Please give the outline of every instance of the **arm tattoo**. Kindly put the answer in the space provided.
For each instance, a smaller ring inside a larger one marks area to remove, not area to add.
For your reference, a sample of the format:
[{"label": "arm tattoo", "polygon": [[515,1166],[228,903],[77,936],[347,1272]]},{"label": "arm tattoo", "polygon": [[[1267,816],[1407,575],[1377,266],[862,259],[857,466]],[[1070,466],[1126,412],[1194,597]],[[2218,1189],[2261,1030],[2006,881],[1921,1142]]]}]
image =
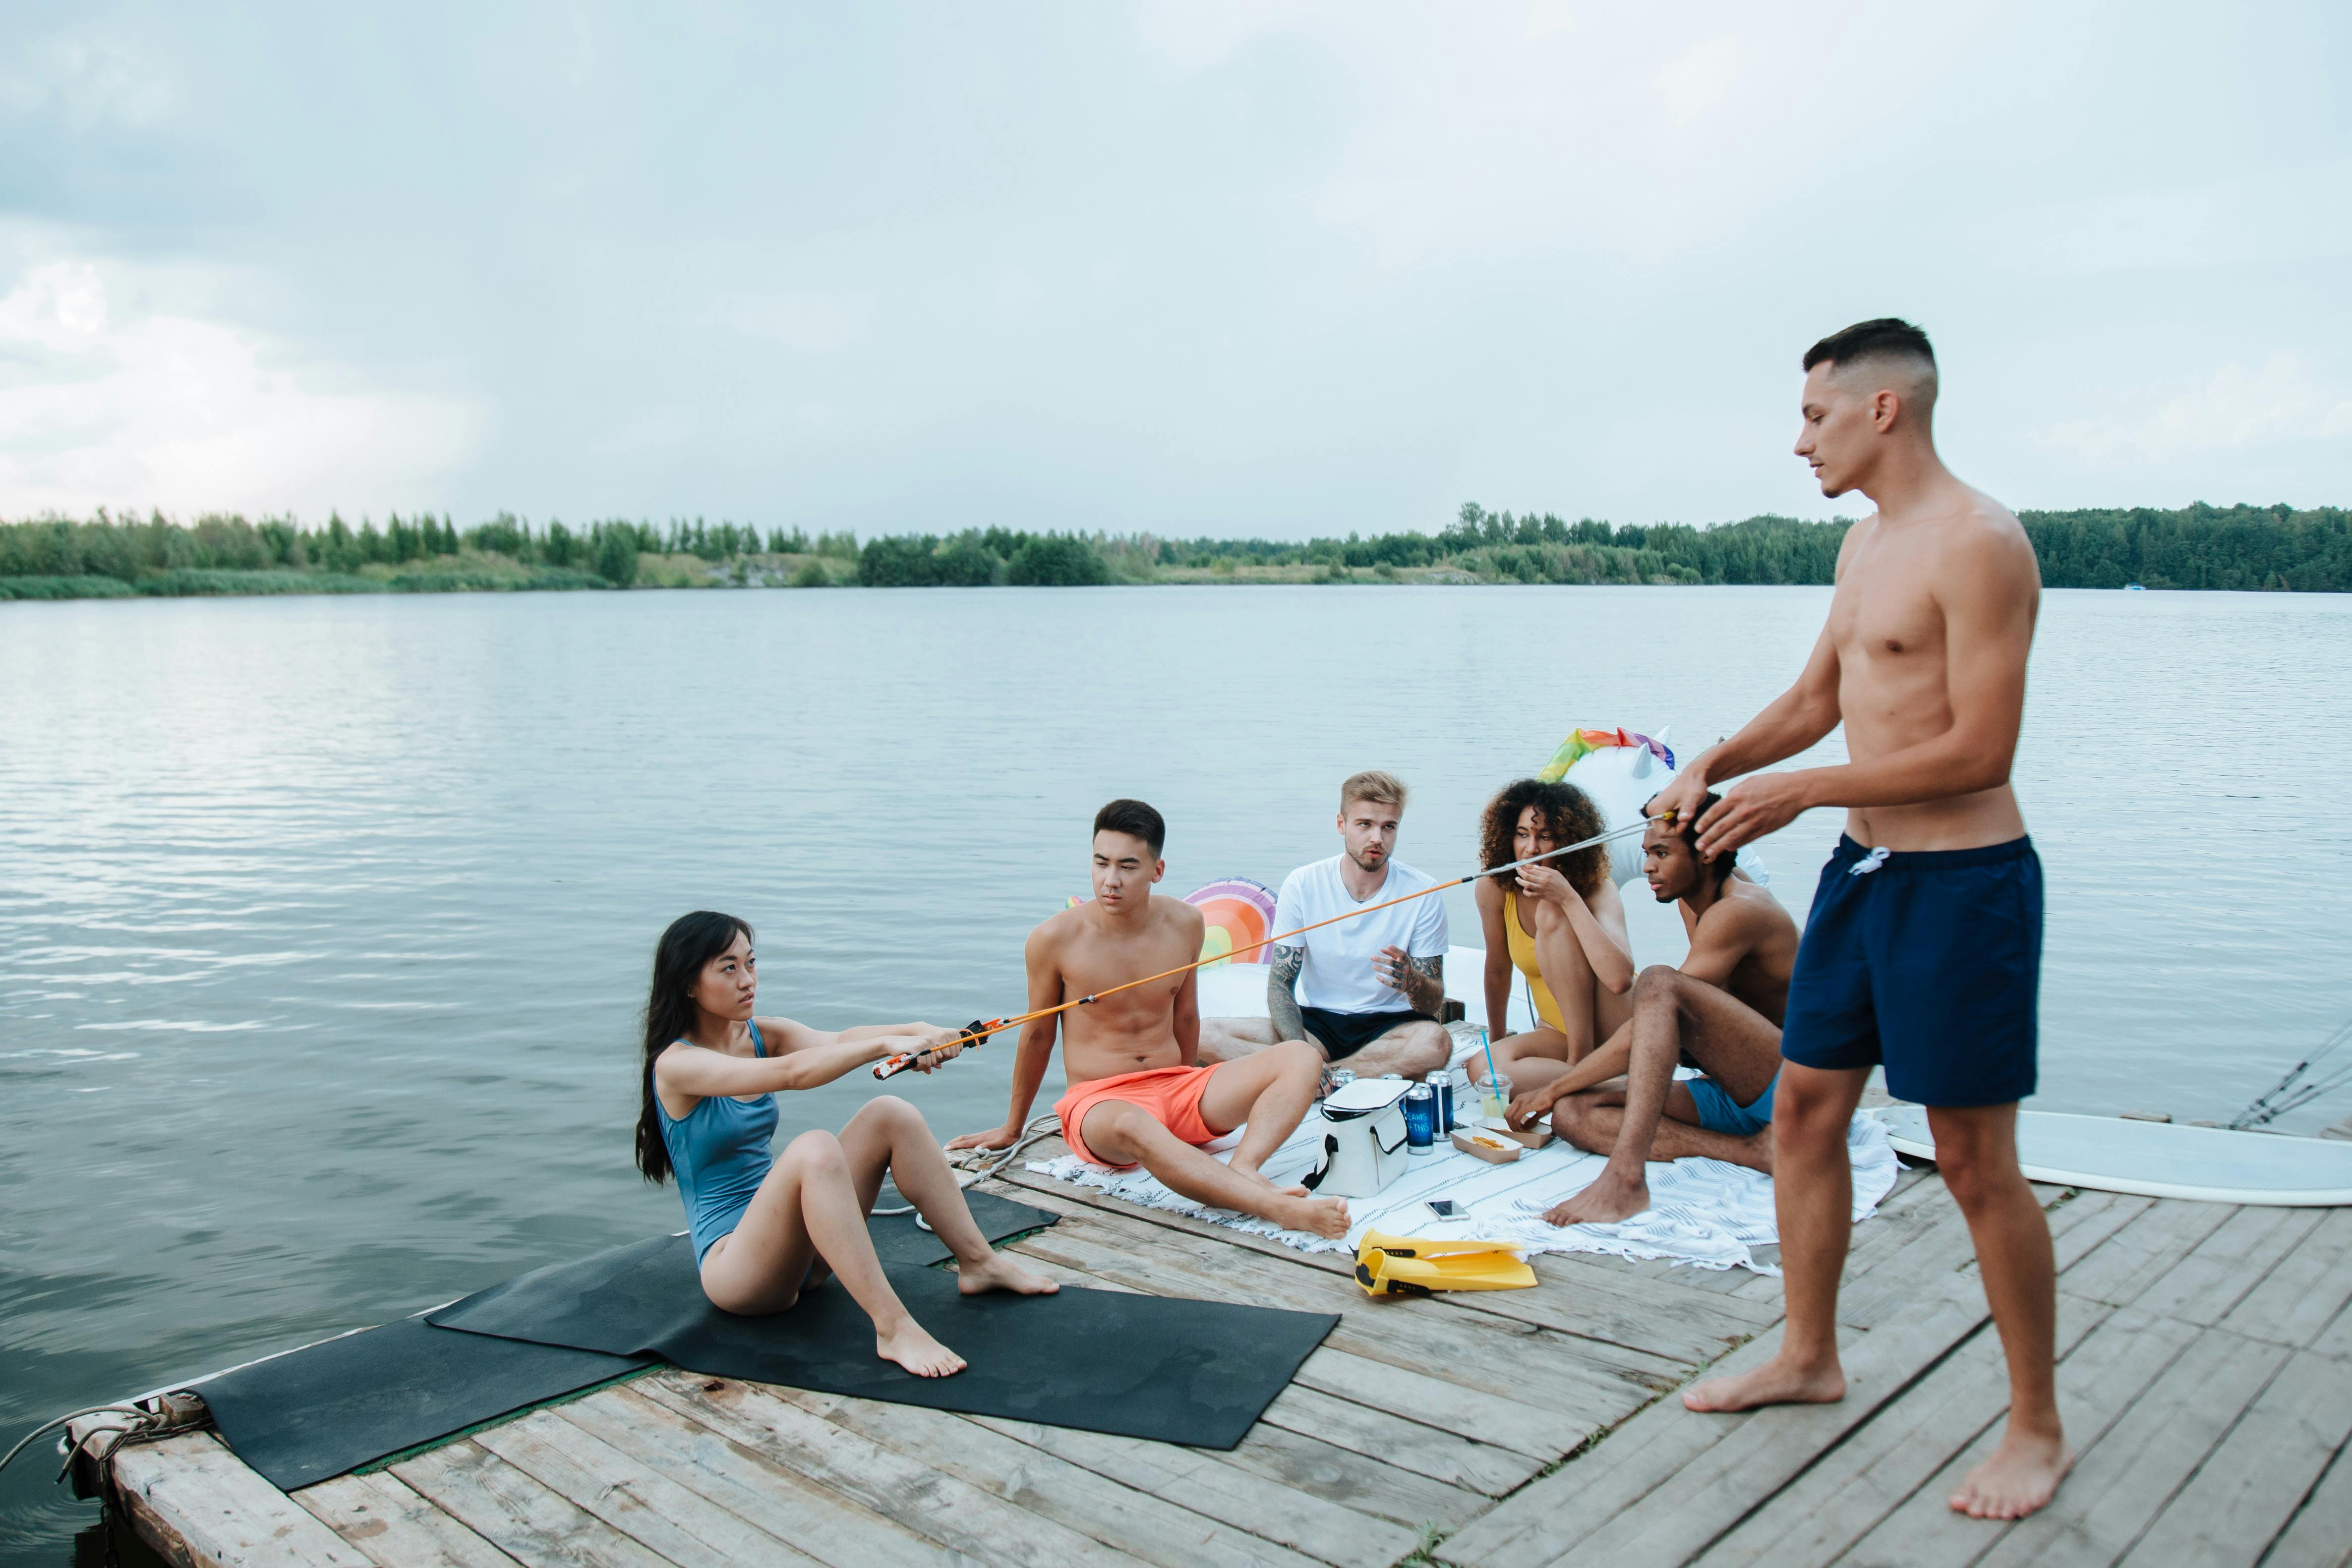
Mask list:
[{"label": "arm tattoo", "polygon": [[1306,956],[1306,947],[1276,945],[1267,991],[1269,1018],[1279,1040],[1308,1039],[1294,990]]},{"label": "arm tattoo", "polygon": [[1404,990],[1416,1010],[1436,1017],[1441,1013],[1444,998],[1443,974],[1444,959],[1443,954],[1427,956],[1409,956]]}]

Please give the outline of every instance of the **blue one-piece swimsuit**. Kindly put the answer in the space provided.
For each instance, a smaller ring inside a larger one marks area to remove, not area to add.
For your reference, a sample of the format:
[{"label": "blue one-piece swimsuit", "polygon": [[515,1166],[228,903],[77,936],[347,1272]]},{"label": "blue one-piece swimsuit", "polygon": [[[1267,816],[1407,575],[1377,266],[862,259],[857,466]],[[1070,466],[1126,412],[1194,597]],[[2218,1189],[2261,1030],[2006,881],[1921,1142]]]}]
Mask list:
[{"label": "blue one-piece swimsuit", "polygon": [[[780,1117],[772,1092],[742,1099],[725,1096],[705,1096],[685,1118],[673,1118],[656,1102],[662,1132],[688,1219],[698,1266],[713,1243],[732,1232],[773,1164],[771,1144]],[[754,1023],[751,1030],[755,1055],[765,1058],[763,1041]]]}]

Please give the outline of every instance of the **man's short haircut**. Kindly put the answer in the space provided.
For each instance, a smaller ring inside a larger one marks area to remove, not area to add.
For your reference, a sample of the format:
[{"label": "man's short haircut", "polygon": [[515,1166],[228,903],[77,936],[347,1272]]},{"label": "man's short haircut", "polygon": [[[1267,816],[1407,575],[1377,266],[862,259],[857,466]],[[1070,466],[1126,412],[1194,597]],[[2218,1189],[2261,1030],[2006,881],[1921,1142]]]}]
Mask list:
[{"label": "man's short haircut", "polygon": [[1687,845],[1702,874],[1718,884],[1728,879],[1737,868],[1736,850],[1723,851],[1711,862],[1702,858],[1699,849],[1698,823],[1722,799],[1718,793],[1709,791],[1690,817],[1675,819],[1675,828],[1677,834]]},{"label": "man's short haircut", "polygon": [[1402,813],[1407,802],[1408,791],[1406,785],[1394,775],[1383,770],[1365,770],[1352,775],[1343,782],[1339,811],[1344,814],[1350,804],[1360,800],[1393,807]]},{"label": "man's short haircut", "polygon": [[1802,368],[1808,371],[1823,361],[1840,367],[1872,358],[1897,358],[1923,361],[1932,374],[1937,363],[1930,340],[1923,329],[1900,319],[1883,318],[1860,322],[1821,340],[1804,353]]},{"label": "man's short haircut", "polygon": [[1143,801],[1130,799],[1118,799],[1105,805],[1097,814],[1093,825],[1095,833],[1111,830],[1146,841],[1154,859],[1160,857],[1165,837],[1165,821],[1158,810]]}]

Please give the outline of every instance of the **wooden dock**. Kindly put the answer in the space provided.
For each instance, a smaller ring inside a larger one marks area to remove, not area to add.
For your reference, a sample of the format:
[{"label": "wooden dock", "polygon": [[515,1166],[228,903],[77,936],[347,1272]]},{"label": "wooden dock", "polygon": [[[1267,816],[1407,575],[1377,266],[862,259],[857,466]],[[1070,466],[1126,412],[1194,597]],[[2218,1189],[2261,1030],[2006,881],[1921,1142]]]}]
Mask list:
[{"label": "wooden dock", "polygon": [[204,1433],[124,1449],[111,1477],[129,1519],[169,1560],[187,1564],[598,1564],[629,1568],[730,1564],[1244,1564],[1535,1568],[1539,1564],[2187,1564],[2345,1565],[2352,1545],[2352,1210],[2235,1207],[2042,1187],[2059,1252],[2061,1397],[2081,1464],[2050,1511],[2008,1526],[1954,1516],[1942,1500],[1998,1431],[2006,1396],[2001,1363],[1958,1210],[1932,1171],[1910,1171],[1856,1238],[1843,1300],[1851,1394],[1841,1405],[1702,1417],[1671,1396],[1704,1370],[1756,1363],[1778,1342],[1781,1294],[1776,1279],[1583,1257],[1539,1257],[1536,1290],[1374,1302],[1333,1257],[1318,1257],[1016,1172],[993,1188],[1065,1217],[1013,1247],[1068,1283],[1342,1313],[1343,1322],[1237,1449],[1223,1453],[654,1370],[361,1473],[284,1495]]}]

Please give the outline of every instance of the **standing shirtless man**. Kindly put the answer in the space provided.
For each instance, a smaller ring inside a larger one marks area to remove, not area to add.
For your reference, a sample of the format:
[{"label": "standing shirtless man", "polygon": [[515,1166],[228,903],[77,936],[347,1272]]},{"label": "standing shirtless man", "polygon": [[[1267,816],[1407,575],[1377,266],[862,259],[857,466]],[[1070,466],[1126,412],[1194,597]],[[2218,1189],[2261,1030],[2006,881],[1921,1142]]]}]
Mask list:
[{"label": "standing shirtless man", "polygon": [[[1310,1197],[1303,1186],[1277,1187],[1259,1172],[1261,1165],[1296,1128],[1313,1102],[1324,1064],[1315,1046],[1294,1040],[1228,1062],[1199,1065],[1196,971],[1187,971],[1030,1021],[1019,1037],[1009,1116],[998,1130],[957,1137],[947,1148],[1005,1149],[1020,1139],[1063,1023],[1067,1092],[1055,1106],[1070,1153],[1090,1163],[1144,1167],[1171,1189],[1202,1203],[1251,1214],[1285,1228],[1338,1239],[1349,1228],[1345,1200]],[[1202,952],[1203,917],[1189,904],[1150,894],[1164,873],[1164,821],[1148,803],[1124,799],[1106,805],[1094,821],[1091,901],[1055,915],[1033,931],[1024,948],[1031,1010],[1045,1009],[1192,963]],[[1226,1164],[1200,1146],[1245,1124],[1246,1131]]]},{"label": "standing shirtless man", "polygon": [[[1780,1029],[1800,940],[1795,922],[1764,887],[1740,874],[1733,851],[1703,859],[1696,850],[1698,817],[1654,821],[1644,837],[1645,874],[1656,901],[1675,903],[1688,936],[1689,951],[1680,967],[1658,965],[1641,971],[1633,988],[1633,1017],[1605,1043],[1553,1082],[1517,1097],[1506,1114],[1514,1126],[1526,1127],[1549,1112],[1559,1134],[1579,1148],[1609,1155],[1608,1166],[1591,1184],[1543,1215],[1552,1225],[1617,1222],[1650,1206],[1644,1166],[1651,1158],[1711,1157],[1771,1173],[1773,1106],[1781,1062]],[[1704,1076],[1677,1082],[1674,1070],[1684,1060],[1696,1063]],[[1601,1087],[1622,1073],[1622,1088]]]},{"label": "standing shirtless man", "polygon": [[2007,1360],[2011,1398],[2002,1442],[1948,1500],[1954,1509],[1980,1518],[2020,1518],[2047,1504],[2072,1463],[2053,1396],[2054,1265],[2047,1220],[2017,1167],[2016,1103],[2035,1088],[2042,876],[2008,779],[2020,726],[2041,580],[2033,550],[2013,514],[1946,470],[1931,441],[1937,369],[1927,335],[1903,321],[1878,319],[1825,338],[1806,353],[1799,454],[1811,464],[1827,497],[1861,490],[1878,508],[1844,537],[1827,623],[1798,682],[1734,737],[1696,760],[1657,800],[1655,809],[1696,816],[1709,786],[1795,755],[1845,722],[1850,763],[1748,778],[1698,817],[1702,854],[1729,850],[1784,826],[1810,806],[1845,806],[1845,835],[1822,874],[1789,991],[1775,1120],[1777,1200],[1788,1320],[1780,1354],[1748,1374],[1705,1382],[1684,1396],[1691,1409],[1726,1411],[1774,1403],[1837,1401],[1846,1389],[1835,1342],[1835,1300],[1852,1227],[1846,1128],[1873,1065],[1884,1062],[1890,1093],[1926,1104],[1943,1179],[1965,1215]]}]

